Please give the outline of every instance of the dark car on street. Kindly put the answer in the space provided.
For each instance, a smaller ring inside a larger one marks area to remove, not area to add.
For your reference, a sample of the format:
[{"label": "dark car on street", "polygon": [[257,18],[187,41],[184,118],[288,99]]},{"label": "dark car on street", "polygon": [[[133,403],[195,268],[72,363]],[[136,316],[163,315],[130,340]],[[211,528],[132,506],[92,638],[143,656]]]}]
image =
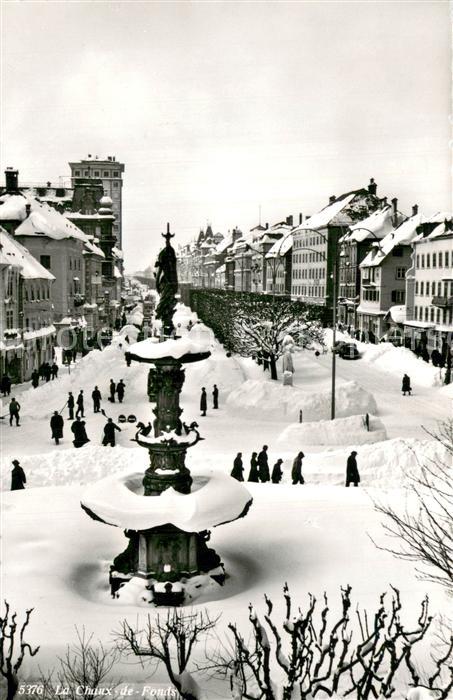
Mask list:
[{"label": "dark car on street", "polygon": [[360,354],[357,347],[356,343],[343,343],[338,350],[339,356],[343,359],[360,359]]}]

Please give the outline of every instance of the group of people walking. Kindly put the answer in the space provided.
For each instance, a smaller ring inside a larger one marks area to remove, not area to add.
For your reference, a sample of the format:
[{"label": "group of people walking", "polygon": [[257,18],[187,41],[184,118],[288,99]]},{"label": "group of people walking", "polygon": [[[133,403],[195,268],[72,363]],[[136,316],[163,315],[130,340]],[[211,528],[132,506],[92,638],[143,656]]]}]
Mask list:
[{"label": "group of people walking", "polygon": [[[81,389],[76,399],[71,391],[68,395],[67,405],[69,414],[69,419],[74,421],[71,426],[71,430],[74,434],[74,438],[73,442],[75,447],[81,447],[85,444],[90,441],[87,435],[85,424],[81,419],[85,417],[85,400],[84,391]],[[115,438],[116,431],[121,431],[121,428],[114,423],[112,418],[107,418],[107,422],[104,427],[102,444],[106,446],[109,445],[113,447],[116,443]],[[121,404],[125,395],[125,389],[126,385],[122,379],[116,384],[112,378],[109,385],[109,401],[115,403],[115,396]],[[51,420],[52,437],[58,445],[62,436],[63,418],[56,410]],[[96,384],[91,394],[93,405],[93,413],[103,412],[101,408],[102,395],[99,388]]]},{"label": "group of people walking", "polygon": [[[251,458],[250,465],[250,469],[247,481],[254,483],[262,483],[271,482],[278,485],[281,481],[283,476],[283,468],[282,470],[283,459],[279,458],[273,466],[272,472],[270,472],[268,460],[268,446],[264,444],[260,453],[253,452]],[[358,452],[352,451],[348,457],[346,469],[346,481],[345,485],[349,487],[351,482],[356,488],[360,481],[360,477],[356,457]],[[300,450],[293,461],[291,471],[292,485],[304,484],[305,482],[302,472],[302,465],[305,454]],[[240,482],[244,481],[244,469],[242,457],[242,452],[238,452],[234,460],[231,476]]]},{"label": "group of people walking", "polygon": [[[85,400],[84,391],[81,389],[76,399],[74,396],[72,391],[68,393],[67,405],[69,413],[69,419],[73,420],[78,417],[85,418]],[[108,400],[113,403],[115,403],[115,396],[117,396],[120,403],[122,403],[125,395],[125,388],[126,386],[122,379],[116,384],[111,378],[109,386],[109,395]],[[93,403],[93,412],[97,413],[101,412],[101,406],[102,396],[98,386],[96,385],[93,390],[91,396]],[[77,408],[74,415],[75,405]]]},{"label": "group of people walking", "polygon": [[[200,402],[200,406],[201,416],[205,418],[208,405],[206,388],[202,387],[201,391]],[[212,394],[212,404],[213,402],[212,409],[218,409],[219,407],[218,403],[219,399],[219,392],[218,388],[216,384],[214,384]]]}]

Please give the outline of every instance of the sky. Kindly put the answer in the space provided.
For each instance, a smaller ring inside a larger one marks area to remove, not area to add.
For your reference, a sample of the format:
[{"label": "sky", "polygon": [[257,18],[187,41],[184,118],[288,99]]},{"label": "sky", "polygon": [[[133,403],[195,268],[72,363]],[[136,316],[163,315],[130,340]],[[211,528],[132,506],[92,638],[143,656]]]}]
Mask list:
[{"label": "sky", "polygon": [[215,231],[225,233],[236,225],[245,231],[262,220],[271,224],[291,214],[313,214],[325,205],[330,197],[366,185],[374,176],[380,196],[398,197],[400,209],[408,215],[416,202],[426,215],[442,210],[451,211],[451,22],[448,2],[381,1],[231,2],[39,1],[3,1],[1,35],[1,168],[18,167],[21,182],[55,182],[69,175],[68,161],[84,158],[89,153],[103,157],[112,155],[125,164],[123,196],[123,244],[128,272],[150,265],[163,242],[160,236],[169,220],[176,244],[190,241],[209,221]]}]

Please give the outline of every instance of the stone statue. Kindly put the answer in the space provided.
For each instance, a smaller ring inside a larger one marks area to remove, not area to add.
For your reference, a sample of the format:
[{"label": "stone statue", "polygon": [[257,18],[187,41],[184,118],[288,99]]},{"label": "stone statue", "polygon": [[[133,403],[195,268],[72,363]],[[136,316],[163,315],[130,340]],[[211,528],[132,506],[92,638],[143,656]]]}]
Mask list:
[{"label": "stone statue", "polygon": [[171,238],[175,235],[170,233],[169,224],[167,224],[167,234],[162,234],[166,241],[166,246],[160,252],[155,265],[156,269],[155,277],[156,281],[156,289],[160,296],[159,302],[156,309],[156,317],[162,321],[163,328],[165,337],[169,337],[174,329],[172,319],[176,304],[176,296],[178,289],[177,266],[176,255],[174,250],[170,243]]}]

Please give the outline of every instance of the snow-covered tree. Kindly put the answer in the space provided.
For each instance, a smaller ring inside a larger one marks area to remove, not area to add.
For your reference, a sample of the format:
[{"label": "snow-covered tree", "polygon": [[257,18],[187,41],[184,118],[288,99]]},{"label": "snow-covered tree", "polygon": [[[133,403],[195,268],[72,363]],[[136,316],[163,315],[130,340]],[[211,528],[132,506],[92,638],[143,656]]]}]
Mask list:
[{"label": "snow-covered tree", "polygon": [[395,540],[394,547],[382,547],[399,558],[413,561],[422,566],[418,573],[426,580],[440,584],[453,594],[453,472],[452,468],[453,452],[453,419],[440,423],[437,433],[428,433],[445,448],[446,456],[445,461],[425,459],[417,473],[408,474],[409,501],[414,505],[402,512],[388,504],[376,503],[377,510],[385,516],[384,527],[387,533]]},{"label": "snow-covered tree", "polygon": [[261,297],[253,295],[239,295],[234,311],[231,335],[235,351],[248,356],[258,356],[268,361],[272,379],[277,379],[277,362],[285,350],[284,341],[287,336],[291,335],[297,345],[305,346],[314,341],[323,343],[323,330],[316,311],[302,303],[284,299],[275,300],[267,297]]}]

